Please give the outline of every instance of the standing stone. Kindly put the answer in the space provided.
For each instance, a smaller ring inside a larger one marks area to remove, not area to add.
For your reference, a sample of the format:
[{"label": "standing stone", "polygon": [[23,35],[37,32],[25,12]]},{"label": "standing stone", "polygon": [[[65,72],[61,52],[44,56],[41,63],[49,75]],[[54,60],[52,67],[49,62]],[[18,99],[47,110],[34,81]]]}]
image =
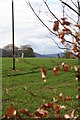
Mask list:
[{"label": "standing stone", "polygon": [[22,58],[24,58],[24,53],[22,53]]}]

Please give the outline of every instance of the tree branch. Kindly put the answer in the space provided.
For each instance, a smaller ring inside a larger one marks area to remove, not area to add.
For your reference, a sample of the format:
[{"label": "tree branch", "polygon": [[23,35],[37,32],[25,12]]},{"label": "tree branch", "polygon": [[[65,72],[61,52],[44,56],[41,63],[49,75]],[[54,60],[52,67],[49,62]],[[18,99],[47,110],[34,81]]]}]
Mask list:
[{"label": "tree branch", "polygon": [[72,1],[74,0],[71,0],[71,1],[76,8],[78,8],[78,6]]},{"label": "tree branch", "polygon": [[[29,1],[27,2],[29,3],[26,2],[31,9],[35,15],[44,26],[48,29],[52,36],[53,35],[54,35],[58,37],[58,33],[54,33],[44,22],[38,15],[33,8]],[[57,16],[53,14],[48,5],[46,2],[46,1],[43,0],[43,1],[45,4],[47,8],[51,14],[53,16],[58,20],[63,27],[66,28],[64,25],[62,25],[62,22],[56,17]],[[70,48],[63,47],[65,48],[60,47],[56,41],[51,37],[47,36],[49,38],[53,40],[54,42],[58,47],[58,48],[62,49],[66,49],[70,50]],[[66,40],[65,42],[70,44],[74,44],[74,43]],[[75,37],[75,35],[71,33],[70,34]],[[65,3],[61,0],[59,0],[63,3]],[[67,4],[66,2],[65,4]]]},{"label": "tree branch", "polygon": [[61,0],[58,1],[60,1],[69,8],[79,15],[80,15],[80,13],[73,9],[70,5],[66,3]]},{"label": "tree branch", "polygon": [[[64,28],[66,28],[62,23],[52,12],[49,7],[47,3],[43,0],[43,1],[45,4],[47,8],[52,15],[53,16],[56,18],[63,27]],[[71,35],[75,37],[74,34],[70,33]]]},{"label": "tree branch", "polygon": [[46,36],[52,40],[57,46],[59,49],[64,49],[71,50],[69,48],[63,47],[65,48],[60,47],[56,41],[51,37],[47,35]]},{"label": "tree branch", "polygon": [[73,19],[65,12],[65,13],[67,16],[68,17],[76,24],[78,23]]},{"label": "tree branch", "polygon": [[49,31],[50,32],[55,35],[58,36],[58,35],[51,30],[41,19],[34,10],[29,1],[28,3],[26,2],[32,10],[33,12],[36,16],[41,22]]},{"label": "tree branch", "polygon": [[51,14],[53,17],[54,15],[54,19],[55,17],[60,23],[62,25],[61,21],[53,14],[46,2],[43,0],[43,1],[45,4],[47,8]]}]

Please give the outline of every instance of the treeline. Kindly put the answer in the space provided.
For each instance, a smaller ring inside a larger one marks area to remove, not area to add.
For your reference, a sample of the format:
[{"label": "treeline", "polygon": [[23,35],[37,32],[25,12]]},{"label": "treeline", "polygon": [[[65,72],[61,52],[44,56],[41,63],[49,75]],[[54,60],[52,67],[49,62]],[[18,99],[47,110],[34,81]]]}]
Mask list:
[{"label": "treeline", "polygon": [[[15,46],[14,45],[15,53],[15,57],[22,57],[22,54],[24,54],[24,57],[35,57],[35,55],[34,51],[30,45],[23,45],[19,47]],[[13,45],[11,44],[9,44],[5,46],[4,47],[2,50],[2,57],[12,57],[13,55]]]},{"label": "treeline", "polygon": [[[37,57],[38,54],[38,57],[53,58],[51,57],[56,58],[70,58],[70,52],[66,50],[65,50],[63,54],[61,56],[61,53],[59,54],[54,55],[56,54],[52,54],[52,56],[48,55],[50,54],[44,55],[46,54],[43,55],[35,53],[31,46],[29,45],[23,45],[19,47],[14,46],[15,52],[15,57]],[[1,49],[0,50],[0,54],[1,52],[0,56],[5,57],[12,57],[13,55],[13,48],[12,44],[9,44],[3,47],[5,48]],[[75,58],[75,54],[73,52],[72,54],[72,58]]]}]

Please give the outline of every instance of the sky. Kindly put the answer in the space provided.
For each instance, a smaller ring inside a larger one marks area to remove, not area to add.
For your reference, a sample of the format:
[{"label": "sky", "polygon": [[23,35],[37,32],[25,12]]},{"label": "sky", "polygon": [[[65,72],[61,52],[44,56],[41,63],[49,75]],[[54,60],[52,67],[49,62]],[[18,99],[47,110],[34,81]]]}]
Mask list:
[{"label": "sky", "polygon": [[[50,35],[49,31],[45,28],[34,14],[28,5],[26,4],[27,0],[14,0],[14,27],[15,35],[14,39],[15,41],[15,45],[19,47],[22,45],[31,45],[34,51],[41,54],[52,54],[62,52],[55,44],[51,39],[46,36],[50,36]],[[0,48],[2,48],[8,44],[12,44],[12,4],[11,0],[0,0]],[[30,0],[31,4],[36,11],[39,15],[50,28],[52,29],[53,25],[53,22],[49,22],[47,21],[52,21],[56,20],[48,13],[48,11],[42,2],[42,0]],[[62,15],[62,11],[61,4],[60,5],[59,0],[49,0],[49,2],[48,3],[51,9],[57,16],[59,19]],[[59,40],[54,36],[53,37],[59,44]],[[41,3],[42,5],[41,7]],[[40,14],[39,12],[40,10]]]}]

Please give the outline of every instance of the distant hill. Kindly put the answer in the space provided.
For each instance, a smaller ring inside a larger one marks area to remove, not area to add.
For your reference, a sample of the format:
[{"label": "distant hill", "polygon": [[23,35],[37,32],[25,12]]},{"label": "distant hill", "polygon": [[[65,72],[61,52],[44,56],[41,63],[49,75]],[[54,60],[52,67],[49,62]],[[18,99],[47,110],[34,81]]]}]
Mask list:
[{"label": "distant hill", "polygon": [[43,57],[41,58],[46,57],[48,56],[40,54],[38,54],[40,53],[35,53],[35,57]]},{"label": "distant hill", "polygon": [[[58,53],[54,54],[43,54],[35,53],[35,57],[39,57],[50,58],[56,58]],[[59,53],[59,54],[61,58],[64,54],[65,53]]]}]

